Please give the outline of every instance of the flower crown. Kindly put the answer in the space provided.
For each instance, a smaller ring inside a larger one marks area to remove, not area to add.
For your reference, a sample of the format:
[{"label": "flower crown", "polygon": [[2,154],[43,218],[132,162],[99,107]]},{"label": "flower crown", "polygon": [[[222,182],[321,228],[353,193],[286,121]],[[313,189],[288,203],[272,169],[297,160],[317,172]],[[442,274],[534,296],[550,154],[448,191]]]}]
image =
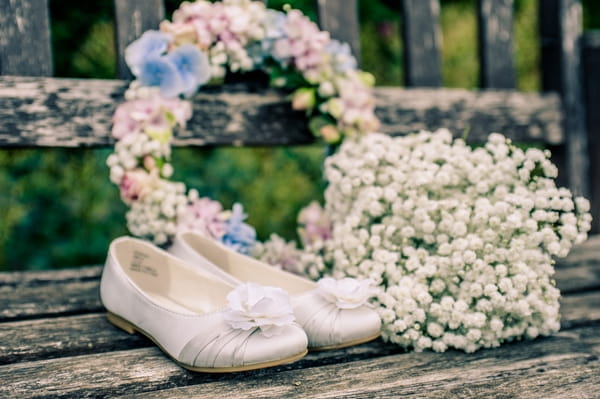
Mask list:
[{"label": "flower crown", "polygon": [[170,160],[173,130],[184,127],[193,111],[188,99],[205,83],[223,78],[229,71],[234,73],[261,70],[270,76],[270,85],[292,91],[292,109],[306,111],[309,128],[315,136],[330,144],[338,144],[346,137],[355,137],[378,129],[379,122],[374,113],[374,100],[371,89],[375,79],[370,74],[359,70],[347,44],[331,39],[329,33],[321,30],[299,11],[286,8],[284,12],[267,9],[262,2],[246,0],[226,0],[215,3],[199,0],[192,3],[184,2],[173,15],[173,21],[162,21],[159,31],[148,31],[126,48],[125,59],[135,77],[125,94],[126,102],[120,105],[114,113],[112,134],[117,140],[114,152],[107,159],[111,181],[119,186],[122,200],[131,207],[126,215],[128,228],[133,235],[151,240],[157,244],[166,244],[177,231],[191,229],[215,238],[243,253],[248,253],[256,239],[255,230],[244,222],[246,217],[240,204],[234,205],[232,211],[225,211],[218,202],[200,197],[196,190],[186,188],[184,183],[170,180],[173,170]]}]

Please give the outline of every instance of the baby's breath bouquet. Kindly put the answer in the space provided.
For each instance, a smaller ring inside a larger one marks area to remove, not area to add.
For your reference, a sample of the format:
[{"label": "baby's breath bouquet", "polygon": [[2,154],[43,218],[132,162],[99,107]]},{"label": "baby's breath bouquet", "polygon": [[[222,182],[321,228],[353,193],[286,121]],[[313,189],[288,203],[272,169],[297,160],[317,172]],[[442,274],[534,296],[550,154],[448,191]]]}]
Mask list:
[{"label": "baby's breath bouquet", "polygon": [[531,338],[556,332],[559,328],[559,292],[553,279],[553,256],[565,257],[574,244],[584,241],[590,228],[589,202],[582,198],[573,198],[569,190],[555,186],[556,168],[549,160],[549,153],[533,148],[523,150],[514,146],[501,134],[491,134],[484,146],[471,148],[461,140],[453,140],[450,131],[442,130],[394,138],[381,134],[369,134],[358,140],[347,140],[336,154],[327,159],[325,172],[329,185],[325,193],[325,212],[331,223],[331,234],[318,247],[313,259],[320,258],[321,272],[375,280],[381,289],[375,303],[384,322],[383,333],[385,339],[416,351],[427,349],[442,351],[453,348],[471,352],[483,347],[495,347],[504,342],[523,337]]}]

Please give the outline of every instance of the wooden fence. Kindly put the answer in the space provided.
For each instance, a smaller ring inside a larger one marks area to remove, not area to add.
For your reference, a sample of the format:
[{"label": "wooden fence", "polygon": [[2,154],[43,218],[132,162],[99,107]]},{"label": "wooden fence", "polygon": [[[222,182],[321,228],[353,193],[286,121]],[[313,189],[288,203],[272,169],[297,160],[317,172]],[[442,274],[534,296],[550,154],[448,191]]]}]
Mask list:
[{"label": "wooden fence", "polygon": [[[600,34],[593,32],[582,35],[582,13],[580,0],[539,0],[539,17],[542,84],[545,92],[558,93],[561,101],[557,109],[556,96],[529,96],[516,92],[516,76],[513,46],[513,0],[477,0],[479,36],[480,87],[494,93],[442,90],[440,14],[439,0],[397,0],[398,12],[402,14],[403,28],[405,86],[435,89],[403,92],[378,89],[378,115],[384,119],[384,130],[397,133],[444,124],[451,128],[474,125],[473,137],[478,138],[492,130],[501,131],[516,139],[540,140],[552,149],[561,172],[562,184],[567,184],[577,193],[589,196],[593,200],[594,230],[598,231],[600,212],[600,164],[597,158],[600,151]],[[52,58],[47,0],[0,0],[0,75],[52,76]],[[98,93],[103,112],[90,108],[85,125],[67,120],[46,120],[40,125],[27,125],[28,118],[15,118],[10,106],[16,106],[12,97],[0,113],[0,120],[7,128],[0,132],[0,146],[21,146],[44,145],[75,146],[111,145],[112,141],[107,137],[99,139],[95,131],[105,129],[113,100],[122,94],[124,83],[114,82],[106,83],[90,81],[81,85],[98,87]],[[119,79],[131,78],[123,59],[124,48],[147,29],[155,29],[165,15],[163,0],[115,0],[116,37]],[[316,0],[320,25],[336,38],[348,42],[356,55],[360,58],[358,0]],[[3,81],[3,90],[24,90],[22,101],[33,102],[60,98],[61,90],[70,90],[71,98],[81,102],[88,92],[77,91],[76,84],[52,80],[30,82],[21,79]],[[262,130],[277,127],[276,119],[284,110],[280,100],[262,93],[246,98],[247,105],[257,101],[266,107],[264,112],[258,112],[259,118],[243,126],[259,126]],[[190,135],[180,143],[195,145],[209,145],[240,142],[234,131],[230,137],[221,138],[214,136],[194,138]],[[39,135],[47,139],[47,129],[70,126],[71,139],[60,142],[61,128],[57,129],[58,140],[40,141]],[[260,138],[255,143],[280,144],[311,141],[304,131],[298,131],[295,139],[288,141]],[[224,121],[208,120],[213,131],[222,126]],[[449,103],[461,111],[460,118],[448,110]],[[424,101],[430,101],[426,112],[417,107]],[[246,138],[244,144],[252,144],[251,135],[237,132]],[[208,113],[194,113],[199,119]],[[71,104],[67,101],[59,105],[65,107]],[[560,114],[549,115],[558,109]],[[263,121],[261,116],[272,116]],[[519,108],[527,109],[521,115]]]}]

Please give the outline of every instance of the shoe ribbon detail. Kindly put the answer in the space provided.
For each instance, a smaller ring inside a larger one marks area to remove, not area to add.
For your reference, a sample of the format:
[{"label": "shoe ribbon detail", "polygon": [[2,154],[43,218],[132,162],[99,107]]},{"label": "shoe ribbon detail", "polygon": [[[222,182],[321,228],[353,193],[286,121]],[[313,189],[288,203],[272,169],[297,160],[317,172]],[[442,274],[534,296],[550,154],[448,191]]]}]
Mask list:
[{"label": "shoe ribbon detail", "polygon": [[[289,331],[290,326],[298,326],[294,323],[295,318],[288,294],[280,288],[262,286],[253,283],[241,284],[227,295],[228,305],[221,313],[222,318],[209,334],[203,333],[194,337],[180,350],[179,359],[186,364],[198,367],[234,367],[248,364],[248,356],[253,357],[247,353],[248,343],[253,340],[254,345],[268,346],[265,350],[272,350],[278,344],[270,338]],[[249,361],[255,362],[256,358]]]},{"label": "shoe ribbon detail", "polygon": [[309,348],[317,349],[323,347],[339,345],[368,337],[376,333],[380,327],[380,319],[367,302],[377,291],[373,288],[371,280],[359,280],[348,278],[340,280],[329,278],[319,280],[317,288],[303,295],[297,296],[292,299],[297,320],[307,334],[309,341]]},{"label": "shoe ribbon detail", "polygon": [[256,329],[243,330],[239,329],[228,328],[224,321],[221,325],[214,329],[215,333],[207,335],[201,334],[191,339],[182,349],[178,357],[181,362],[196,367],[230,367],[243,366],[245,363],[245,355],[246,347],[252,335],[258,330]]}]

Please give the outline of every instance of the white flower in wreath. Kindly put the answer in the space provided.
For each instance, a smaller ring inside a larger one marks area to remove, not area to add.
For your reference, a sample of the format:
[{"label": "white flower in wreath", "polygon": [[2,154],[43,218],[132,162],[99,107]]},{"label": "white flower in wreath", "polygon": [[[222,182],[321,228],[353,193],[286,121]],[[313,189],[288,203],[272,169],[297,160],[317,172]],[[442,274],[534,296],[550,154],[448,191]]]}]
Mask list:
[{"label": "white flower in wreath", "polygon": [[330,277],[326,277],[319,280],[317,292],[328,301],[334,304],[341,309],[354,309],[367,304],[369,299],[377,294],[377,290],[373,285],[373,281],[369,279],[360,280],[352,278],[335,279]]},{"label": "white flower in wreath", "polygon": [[282,334],[284,327],[291,325],[295,320],[295,318],[288,294],[280,288],[264,286],[252,283],[248,283],[239,286],[229,293],[227,297],[228,301],[228,307],[224,313],[224,318],[232,328],[236,329],[249,330],[255,328],[259,328],[264,336],[269,337]]}]

